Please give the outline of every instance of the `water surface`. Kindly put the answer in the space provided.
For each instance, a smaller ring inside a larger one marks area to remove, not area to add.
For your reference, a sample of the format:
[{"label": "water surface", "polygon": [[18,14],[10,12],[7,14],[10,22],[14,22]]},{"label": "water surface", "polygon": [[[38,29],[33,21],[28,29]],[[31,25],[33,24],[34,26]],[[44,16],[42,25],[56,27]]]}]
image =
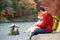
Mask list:
[{"label": "water surface", "polygon": [[[24,32],[26,30],[34,24],[36,22],[23,22],[17,23],[19,22],[15,23],[0,23],[0,40],[28,40],[29,38],[29,37],[26,32],[25,34]],[[15,24],[19,26],[20,28],[19,29],[19,33],[21,34],[17,35],[8,35],[10,31],[11,27],[10,29],[10,25],[13,25],[11,24]]]}]

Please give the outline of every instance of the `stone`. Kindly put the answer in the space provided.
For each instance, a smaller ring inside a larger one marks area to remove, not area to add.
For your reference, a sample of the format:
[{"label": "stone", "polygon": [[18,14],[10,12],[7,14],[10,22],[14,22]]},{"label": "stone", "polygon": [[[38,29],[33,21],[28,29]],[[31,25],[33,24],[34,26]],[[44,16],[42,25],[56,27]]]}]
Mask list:
[{"label": "stone", "polygon": [[32,37],[31,40],[60,40],[60,32],[55,32],[53,33],[43,34],[39,34]]}]

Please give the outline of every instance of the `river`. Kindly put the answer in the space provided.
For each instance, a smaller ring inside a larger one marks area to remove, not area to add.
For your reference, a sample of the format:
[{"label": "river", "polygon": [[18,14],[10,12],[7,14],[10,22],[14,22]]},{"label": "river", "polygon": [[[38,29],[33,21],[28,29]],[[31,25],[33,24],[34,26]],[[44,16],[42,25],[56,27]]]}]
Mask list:
[{"label": "river", "polygon": [[[28,34],[23,32],[25,31],[35,23],[36,22],[17,22],[15,23],[0,23],[0,40],[28,40],[29,38]],[[19,33],[21,34],[17,35],[8,35],[10,31],[11,27],[10,29],[10,25],[13,25],[11,24],[15,24],[19,26]]]}]

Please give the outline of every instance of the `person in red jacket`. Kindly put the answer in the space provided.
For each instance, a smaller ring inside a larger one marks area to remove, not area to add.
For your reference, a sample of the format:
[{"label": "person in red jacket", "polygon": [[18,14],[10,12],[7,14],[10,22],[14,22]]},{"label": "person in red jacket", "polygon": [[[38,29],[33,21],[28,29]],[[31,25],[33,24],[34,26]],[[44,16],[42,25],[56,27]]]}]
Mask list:
[{"label": "person in red jacket", "polygon": [[38,34],[45,33],[51,33],[52,31],[53,19],[51,15],[46,11],[45,12],[44,8],[40,7],[39,12],[43,17],[42,22],[41,24],[36,24],[37,27],[40,27],[35,29],[38,30],[33,32],[32,33],[30,39],[31,40],[31,37]]}]

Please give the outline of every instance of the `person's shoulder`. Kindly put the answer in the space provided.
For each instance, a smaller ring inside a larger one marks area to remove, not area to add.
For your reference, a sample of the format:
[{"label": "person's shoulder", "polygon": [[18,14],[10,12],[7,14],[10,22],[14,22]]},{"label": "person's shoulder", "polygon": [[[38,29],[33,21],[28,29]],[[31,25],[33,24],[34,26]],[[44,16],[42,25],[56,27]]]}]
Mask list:
[{"label": "person's shoulder", "polygon": [[45,13],[45,16],[51,16],[51,14],[47,13]]},{"label": "person's shoulder", "polygon": [[45,13],[44,16],[47,16],[51,14]]},{"label": "person's shoulder", "polygon": [[44,17],[48,18],[52,18],[52,17],[49,13],[46,13],[45,12]]}]

